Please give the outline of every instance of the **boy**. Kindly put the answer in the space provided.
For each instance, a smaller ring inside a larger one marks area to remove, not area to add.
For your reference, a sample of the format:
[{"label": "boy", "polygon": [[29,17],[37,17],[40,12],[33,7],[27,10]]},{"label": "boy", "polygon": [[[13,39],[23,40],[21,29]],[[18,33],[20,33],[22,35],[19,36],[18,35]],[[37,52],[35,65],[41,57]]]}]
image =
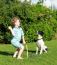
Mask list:
[{"label": "boy", "polygon": [[[12,20],[12,23],[14,26],[13,30],[11,26],[10,25],[9,29],[11,32],[13,36],[12,40],[11,41],[12,45],[15,47],[16,47],[17,50],[16,51],[13,56],[14,57],[16,57],[18,55],[17,59],[23,59],[21,56],[24,50],[24,44],[26,43],[24,37],[24,33],[21,27],[20,26],[20,19],[16,17],[15,16]],[[20,43],[20,42],[22,38],[23,44]]]}]

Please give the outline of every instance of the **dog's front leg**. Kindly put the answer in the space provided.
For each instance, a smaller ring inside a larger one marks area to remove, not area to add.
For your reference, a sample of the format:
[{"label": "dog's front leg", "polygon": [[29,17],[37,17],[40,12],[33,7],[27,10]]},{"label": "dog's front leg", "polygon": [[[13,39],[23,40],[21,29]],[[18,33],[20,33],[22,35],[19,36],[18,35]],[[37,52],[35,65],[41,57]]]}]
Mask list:
[{"label": "dog's front leg", "polygon": [[36,47],[36,56],[38,53],[38,47]]}]

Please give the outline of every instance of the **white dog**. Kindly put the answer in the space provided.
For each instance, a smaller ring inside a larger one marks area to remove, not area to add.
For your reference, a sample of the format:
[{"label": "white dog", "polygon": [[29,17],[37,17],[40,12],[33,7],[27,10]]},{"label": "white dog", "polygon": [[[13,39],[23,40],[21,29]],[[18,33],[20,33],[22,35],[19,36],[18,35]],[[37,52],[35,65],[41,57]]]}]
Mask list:
[{"label": "white dog", "polygon": [[38,34],[38,39],[36,45],[37,45],[36,49],[36,53],[37,55],[39,50],[40,52],[41,55],[43,51],[47,53],[47,47],[44,43],[42,36],[43,32],[42,35],[39,31]]}]

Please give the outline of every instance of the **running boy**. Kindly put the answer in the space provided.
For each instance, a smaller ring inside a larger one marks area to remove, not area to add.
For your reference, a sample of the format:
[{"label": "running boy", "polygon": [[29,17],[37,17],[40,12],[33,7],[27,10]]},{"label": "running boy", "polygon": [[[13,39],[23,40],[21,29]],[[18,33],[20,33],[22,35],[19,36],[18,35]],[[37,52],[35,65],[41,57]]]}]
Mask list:
[{"label": "running boy", "polygon": [[[20,27],[20,19],[16,17],[15,17],[12,19],[12,23],[14,25],[14,28],[11,27],[11,26],[8,27],[9,29],[10,30],[13,36],[13,39],[11,40],[12,45],[15,46],[17,49],[16,52],[14,53],[13,57],[16,57],[17,56],[17,59],[24,59],[21,56],[24,50],[24,44],[25,44],[24,33],[21,27]],[[23,44],[19,42],[21,41],[22,38]],[[18,55],[18,56],[17,55]]]}]

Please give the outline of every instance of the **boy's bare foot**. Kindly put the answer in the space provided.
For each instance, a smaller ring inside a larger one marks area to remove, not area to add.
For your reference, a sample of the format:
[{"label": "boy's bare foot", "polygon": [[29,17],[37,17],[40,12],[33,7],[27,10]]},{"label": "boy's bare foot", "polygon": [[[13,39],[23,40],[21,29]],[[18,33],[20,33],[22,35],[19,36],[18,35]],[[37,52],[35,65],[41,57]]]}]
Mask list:
[{"label": "boy's bare foot", "polygon": [[17,55],[19,53],[17,52],[19,51],[16,51],[13,56],[14,59]]},{"label": "boy's bare foot", "polygon": [[13,55],[13,58],[17,57]]}]

